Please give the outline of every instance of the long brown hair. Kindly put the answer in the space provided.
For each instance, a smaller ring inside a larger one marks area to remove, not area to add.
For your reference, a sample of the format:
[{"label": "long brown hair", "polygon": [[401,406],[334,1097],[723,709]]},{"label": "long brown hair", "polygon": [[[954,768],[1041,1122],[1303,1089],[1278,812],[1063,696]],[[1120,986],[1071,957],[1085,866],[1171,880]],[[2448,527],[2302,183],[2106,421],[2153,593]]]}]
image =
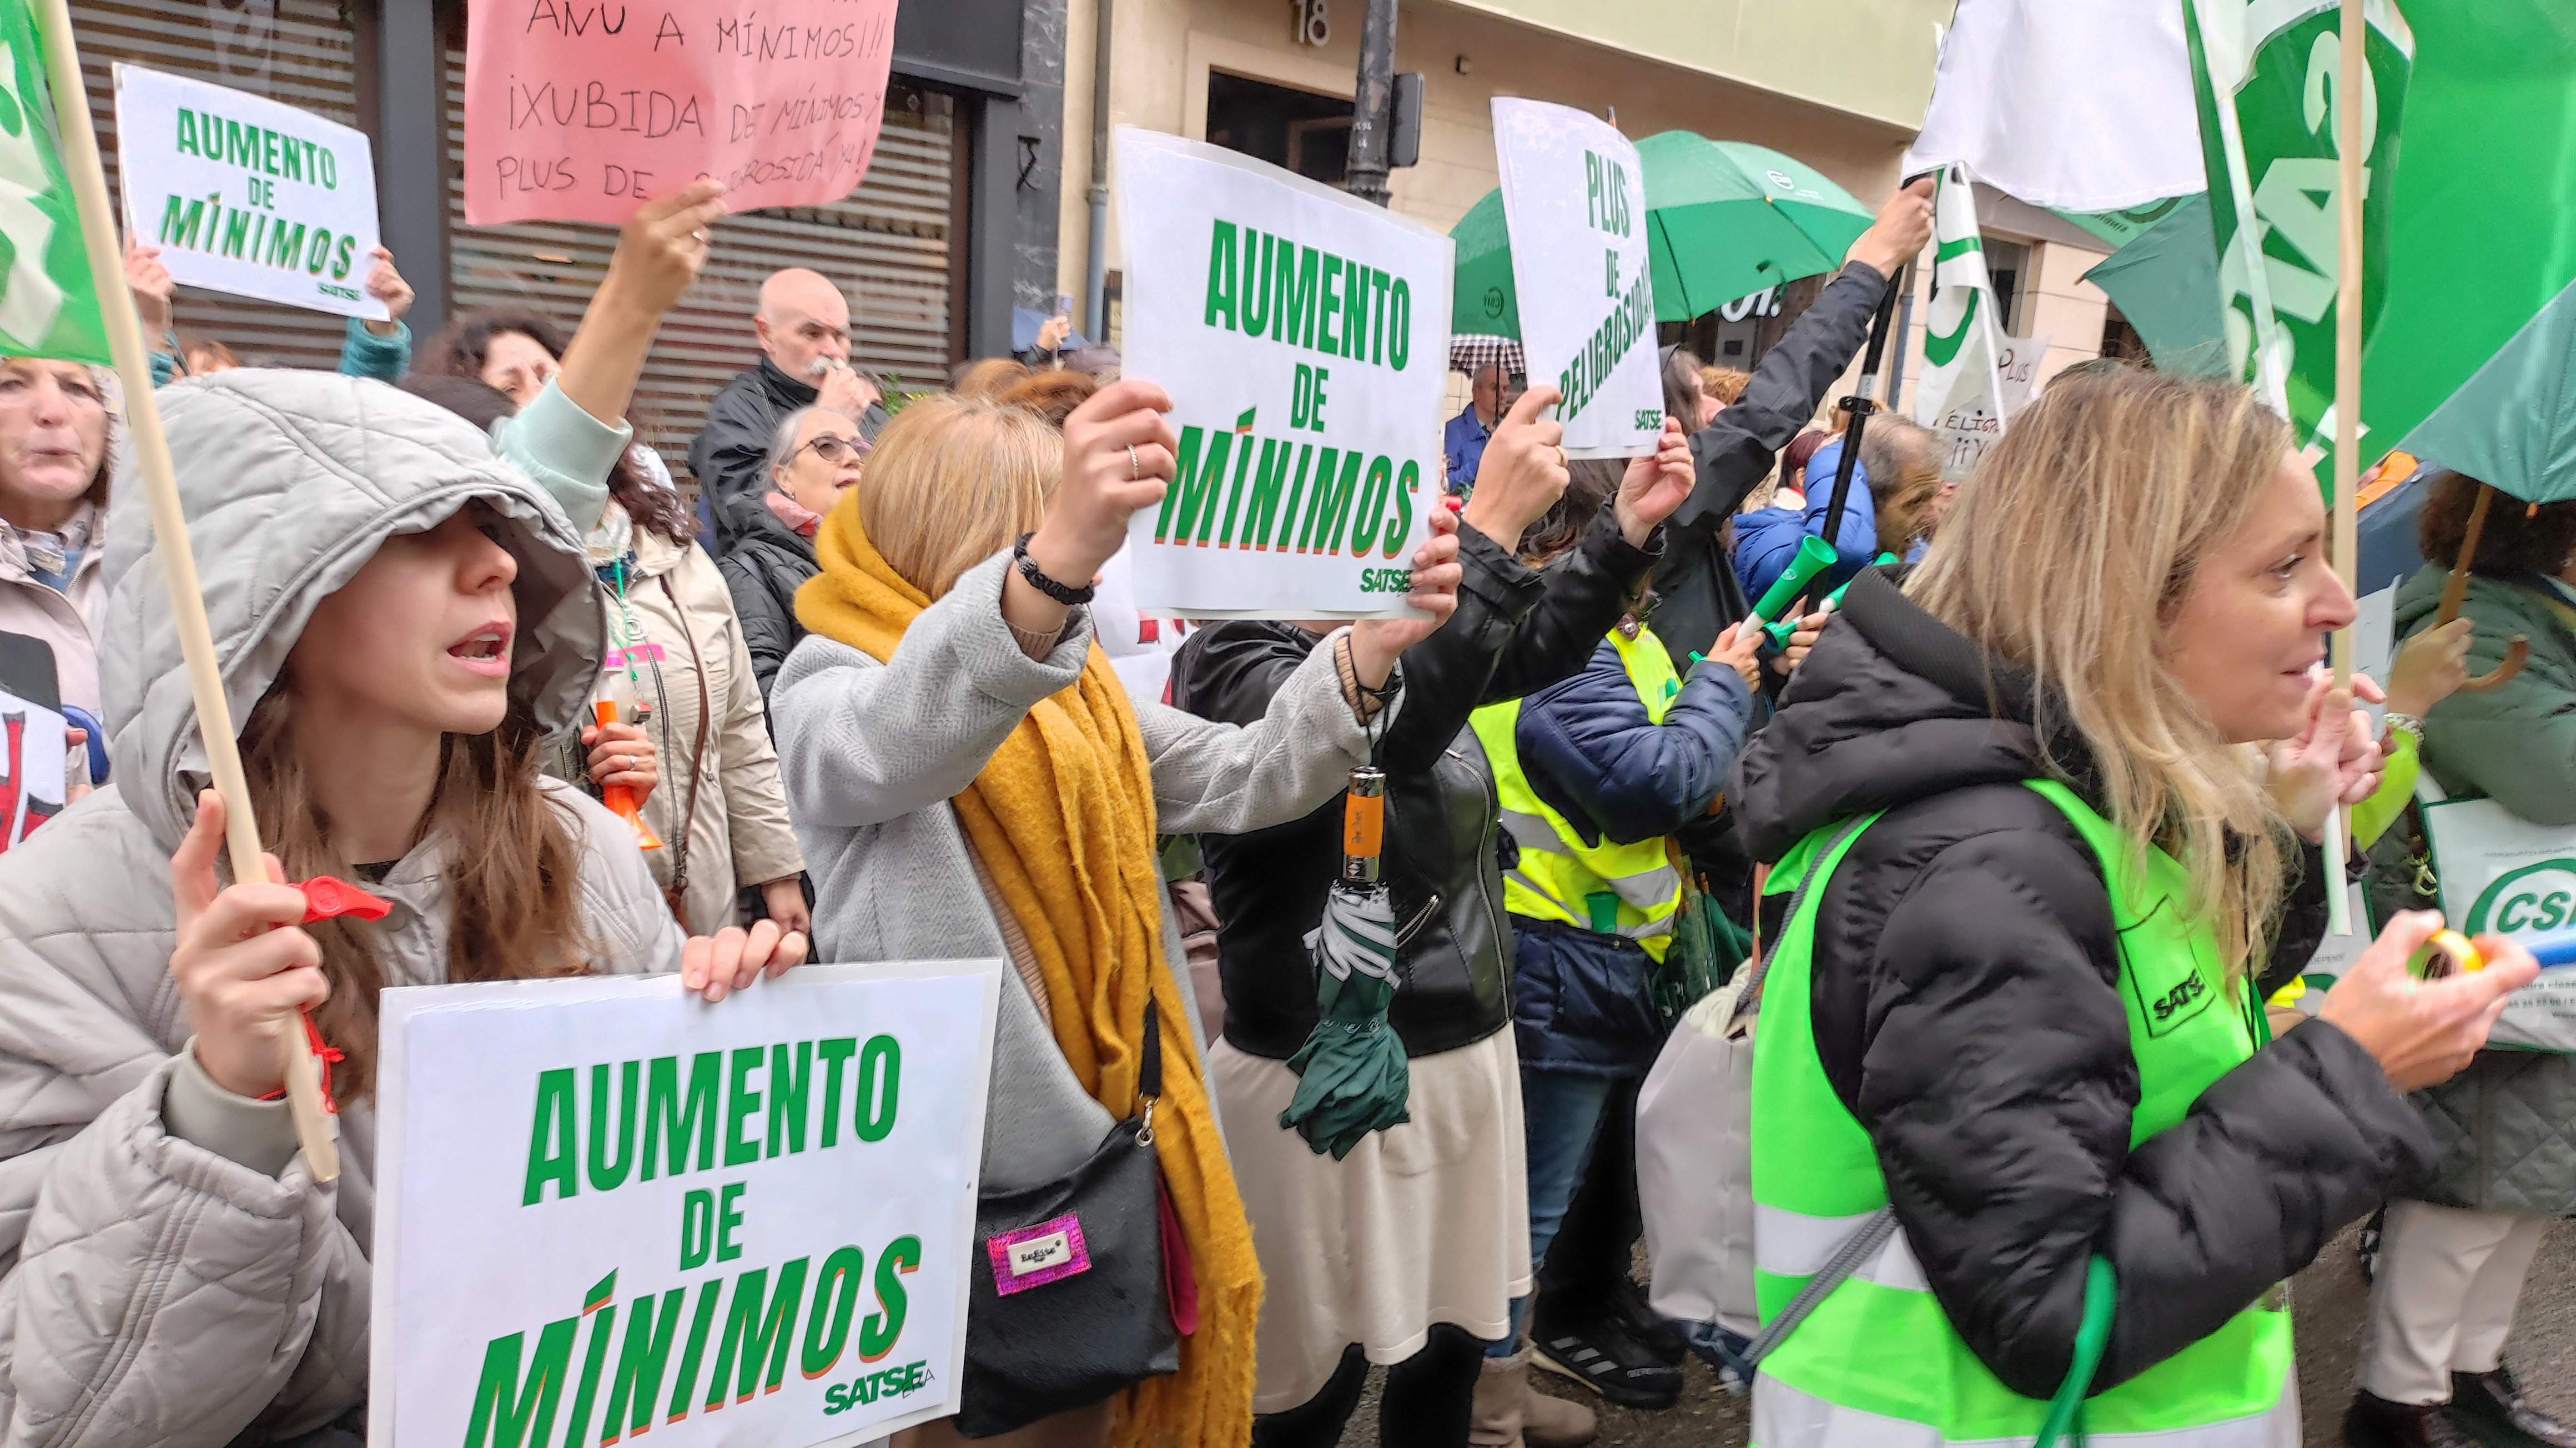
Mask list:
[{"label": "long brown hair", "polygon": [[[2508,498],[2501,507],[2491,506],[2470,571],[2485,576],[2556,575],[2565,572],[2576,549],[2576,503],[2563,502],[2532,505]],[[2474,505],[2484,485],[2475,479],[2447,470],[2434,474],[2425,485],[2427,491],[2418,518],[2419,549],[2424,558],[2448,570],[2458,560]]]},{"label": "long brown hair", "polygon": [[[2246,750],[2227,743],[2169,670],[2162,650],[2166,628],[2188,593],[2200,560],[2242,527],[2292,442],[2289,425],[2238,384],[2115,367],[2058,377],[1977,464],[1904,591],[1928,612],[1988,651],[2035,674],[2035,721],[2046,766],[2059,775],[2093,774],[2106,815],[2131,838],[2137,864],[2159,847],[2188,871],[2194,913],[2213,920],[2232,976],[2261,954],[2284,888],[2291,831],[2256,778]],[[2071,726],[2090,758],[2053,759],[2050,742]]]},{"label": "long brown hair", "polygon": [[[484,734],[443,736],[439,779],[423,828],[448,843],[441,873],[450,920],[445,980],[453,982],[587,974],[592,943],[582,917],[581,848],[569,810],[549,798],[538,782],[537,760],[544,735],[525,702],[514,699],[501,726]],[[309,784],[297,745],[298,710],[291,674],[282,674],[250,713],[239,742],[261,833],[292,879],[329,875],[356,881],[355,861],[345,859],[330,844],[331,821]],[[370,938],[375,926],[345,918],[304,926],[320,945],[330,993],[314,1019],[325,1040],[345,1053],[333,1076],[333,1091],[343,1101],[366,1096],[374,1084],[379,994],[388,981]]]}]

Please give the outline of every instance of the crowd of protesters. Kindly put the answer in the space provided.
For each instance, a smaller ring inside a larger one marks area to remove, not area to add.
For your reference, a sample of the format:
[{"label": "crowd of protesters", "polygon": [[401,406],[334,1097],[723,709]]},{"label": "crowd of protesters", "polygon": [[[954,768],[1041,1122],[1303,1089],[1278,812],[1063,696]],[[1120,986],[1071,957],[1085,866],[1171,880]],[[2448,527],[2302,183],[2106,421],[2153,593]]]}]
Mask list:
[{"label": "crowd of protesters", "polygon": [[[1121,590],[1129,515],[1160,501],[1178,451],[1164,392],[1096,346],[972,362],[946,391],[895,397],[854,363],[850,297],[812,270],[769,276],[748,327],[760,355],[716,397],[685,461],[696,507],[627,419],[655,329],[703,267],[718,189],[702,181],[638,212],[584,316],[469,312],[415,348],[408,286],[381,248],[365,285],[391,319],[350,325],[338,375],[239,367],[220,341],[173,331],[171,280],[148,245],[127,254],[261,830],[290,878],[339,875],[395,904],[384,921],[305,923],[301,893],[218,873],[222,822],[105,373],[63,362],[0,360],[0,628],[48,645],[97,788],[0,862],[0,1443],[354,1446],[365,1439],[376,1001],[387,984],[670,971],[713,1001],[806,961],[1006,960],[980,1181],[988,1197],[1062,1178],[1147,1097],[1192,1310],[1173,1363],[1045,1404],[981,1401],[903,1443],[1333,1445],[1380,1365],[1379,1442],[1565,1448],[1599,1431],[1584,1398],[1536,1390],[1534,1366],[1626,1408],[1672,1408],[1694,1349],[1752,1377],[1759,1443],[2027,1441],[2070,1382],[2097,1430],[2248,1447],[2293,1441],[2299,1405],[2279,1287],[2346,1225],[2381,1210],[2371,1352],[2344,1430],[2355,1448],[2419,1443],[2444,1407],[2491,1442],[2576,1443],[2523,1398],[2503,1358],[2521,1285],[2551,1221],[2576,1210],[2568,1058],[2478,1049],[2531,958],[2491,938],[2484,972],[2418,985],[2405,966],[2434,931],[2413,797],[2420,773],[2544,825],[2576,822],[2576,504],[2488,521],[2460,623],[2437,625],[2438,562],[2404,589],[2384,729],[2317,666],[2355,602],[2324,561],[2324,514],[2286,426],[2239,387],[2104,366],[2058,377],[1964,480],[1901,418],[1818,419],[1887,286],[1930,240],[1929,186],[1903,189],[1751,374],[1663,356],[1664,433],[1645,457],[1568,463],[1546,388],[1482,367],[1443,439],[1451,499],[1410,561],[1412,617],[1347,623],[1140,619]],[[1635,1280],[1638,1088],[1685,1013],[1761,941],[1772,1014],[1750,1052],[1757,1286],[1767,1321],[1823,1280],[1775,1344],[1664,1319]],[[1388,1021],[1410,1071],[1402,1120],[1330,1153],[1282,1125],[1319,1012],[1312,938],[1342,863],[1343,791],[1373,761],[1389,780],[1382,877],[1401,923]],[[2292,1005],[2339,873],[2319,844],[2344,806],[2394,921],[2309,1015]],[[294,1151],[280,1045],[305,1009],[334,1054],[345,1172],[318,1185]],[[1774,636],[1746,616],[1809,538],[1836,554]],[[2425,556],[2458,554],[2474,481],[2431,483]],[[2520,638],[2534,657],[2516,685],[2454,692]]]}]

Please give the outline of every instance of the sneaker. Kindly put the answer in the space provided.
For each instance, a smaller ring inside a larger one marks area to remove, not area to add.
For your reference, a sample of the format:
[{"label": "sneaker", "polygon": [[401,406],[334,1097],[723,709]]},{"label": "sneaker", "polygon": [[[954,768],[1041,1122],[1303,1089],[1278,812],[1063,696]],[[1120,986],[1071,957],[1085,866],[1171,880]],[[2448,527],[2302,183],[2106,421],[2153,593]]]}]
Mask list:
[{"label": "sneaker", "polygon": [[1535,1338],[1535,1365],[1573,1379],[1617,1406],[1650,1411],[1668,1410],[1678,1403],[1684,1382],[1680,1371],[1631,1337],[1614,1317],[1567,1329],[1553,1330]]}]

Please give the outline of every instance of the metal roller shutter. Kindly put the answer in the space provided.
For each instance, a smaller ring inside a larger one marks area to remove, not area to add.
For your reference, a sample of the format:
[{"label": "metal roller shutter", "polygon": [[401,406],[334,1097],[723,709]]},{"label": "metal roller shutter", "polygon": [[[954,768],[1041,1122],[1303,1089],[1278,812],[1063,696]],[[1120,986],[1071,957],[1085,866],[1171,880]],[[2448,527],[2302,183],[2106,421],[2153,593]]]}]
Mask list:
[{"label": "metal roller shutter", "polygon": [[[346,125],[359,126],[352,29],[337,0],[70,0],[93,119],[112,187],[117,175],[111,64],[122,61],[225,85],[290,104]],[[193,288],[181,288],[175,310],[179,327],[224,342],[246,364],[336,369],[347,323],[339,316]]]},{"label": "metal roller shutter", "polygon": [[[664,322],[644,370],[631,416],[641,436],[660,451],[676,477],[686,478],[686,452],[716,391],[759,356],[750,321],[761,280],[782,267],[807,266],[836,281],[852,304],[853,357],[903,391],[943,384],[962,340],[954,265],[963,236],[964,162],[953,97],[897,82],[889,88],[883,132],[866,178],[852,195],[827,207],[766,209],[727,217],[714,226],[711,256],[699,280]],[[537,310],[571,331],[603,275],[618,235],[611,227],[571,223],[521,223],[479,228],[463,224],[462,48],[447,54],[452,305],[457,312],[494,305]]]}]

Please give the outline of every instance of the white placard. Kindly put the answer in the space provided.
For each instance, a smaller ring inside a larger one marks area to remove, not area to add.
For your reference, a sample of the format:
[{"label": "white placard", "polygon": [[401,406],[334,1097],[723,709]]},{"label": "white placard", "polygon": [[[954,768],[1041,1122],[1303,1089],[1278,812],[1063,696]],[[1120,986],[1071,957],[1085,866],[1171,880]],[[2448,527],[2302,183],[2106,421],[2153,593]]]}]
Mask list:
[{"label": "white placard", "polygon": [[1641,165],[1634,147],[1619,131],[1585,111],[1544,102],[1496,97],[1490,104],[1523,342],[1532,385],[1552,378],[1564,399],[1556,411],[1570,458],[1627,457],[1654,451],[1664,417]]},{"label": "white placard", "polygon": [[1328,187],[1226,149],[1123,126],[1115,132],[1117,182],[1125,245],[1124,374],[1159,383],[1171,396],[1179,447],[1175,480],[1162,505],[1133,515],[1127,546],[1135,561],[1135,603],[1145,614],[1195,617],[1340,618],[1404,616],[1411,555],[1442,496],[1441,411],[1445,381],[1454,246],[1446,236]]},{"label": "white placard", "polygon": [[160,247],[160,259],[178,282],[347,316],[384,321],[387,308],[363,290],[380,234],[370,144],[365,133],[278,102],[221,86],[121,63],[114,67],[118,161],[128,233]]},{"label": "white placard", "polygon": [[[2450,926],[2472,936],[2489,933],[2512,937],[2564,936],[2576,931],[2576,828],[2531,824],[2490,799],[2459,799],[2424,805],[2422,811],[2439,881],[2442,910]],[[2536,980],[2515,993],[2491,1033],[2493,1043],[2576,1053],[2576,965],[2545,968]]]},{"label": "white placard", "polygon": [[369,1441],[372,1448],[540,1448],[650,1433],[657,1447],[853,1445],[958,1410],[983,1121],[1000,961],[807,967],[712,1006],[682,991],[677,975],[387,989],[382,997]]},{"label": "white placard", "polygon": [[2309,1015],[2317,1014],[2330,987],[2357,962],[2376,937],[2361,882],[2347,882],[2347,914],[2353,928],[2349,935],[2325,934],[2300,975],[2310,988],[2299,998],[2298,1006]]},{"label": "white placard", "polygon": [[0,691],[0,852],[5,852],[65,808],[67,722],[62,713]]}]

